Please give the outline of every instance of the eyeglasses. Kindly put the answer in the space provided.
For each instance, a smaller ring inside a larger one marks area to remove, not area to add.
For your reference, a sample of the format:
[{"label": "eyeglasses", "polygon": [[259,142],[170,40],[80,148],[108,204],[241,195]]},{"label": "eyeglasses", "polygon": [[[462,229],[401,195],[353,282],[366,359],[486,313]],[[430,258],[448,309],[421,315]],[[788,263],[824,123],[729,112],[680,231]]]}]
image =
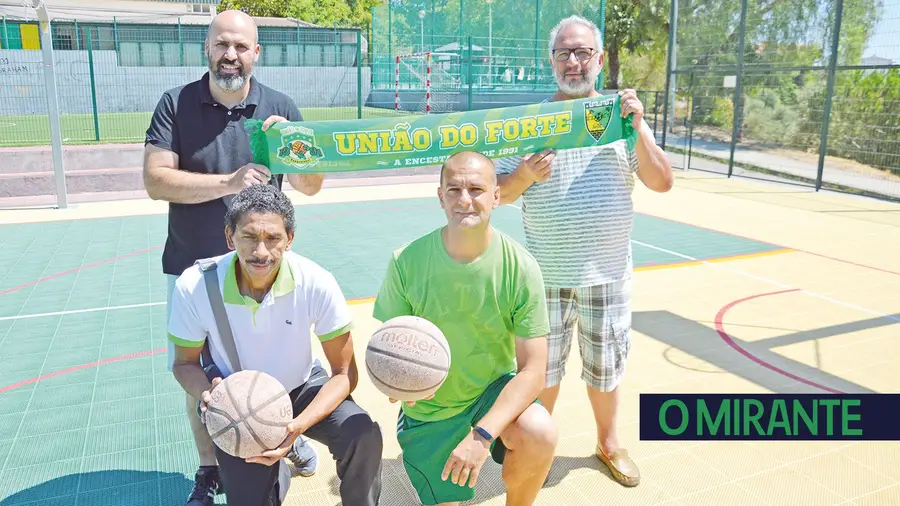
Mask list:
[{"label": "eyeglasses", "polygon": [[584,62],[593,57],[595,53],[595,49],[591,48],[574,48],[572,49],[565,48],[561,49],[553,49],[553,56],[556,61],[563,62],[568,61],[573,53],[578,61]]}]

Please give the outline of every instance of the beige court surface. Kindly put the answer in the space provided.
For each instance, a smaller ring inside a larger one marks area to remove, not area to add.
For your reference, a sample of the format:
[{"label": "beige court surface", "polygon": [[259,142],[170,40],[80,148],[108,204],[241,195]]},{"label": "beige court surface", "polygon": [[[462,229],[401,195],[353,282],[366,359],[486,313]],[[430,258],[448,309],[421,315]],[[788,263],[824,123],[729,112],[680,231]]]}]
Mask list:
[{"label": "beige court surface", "polygon": [[[596,442],[594,423],[580,376],[580,355],[574,346],[554,418],[559,434],[556,460],[536,504],[559,506],[599,505],[880,505],[900,504],[900,443],[836,441],[658,442],[639,440],[639,395],[643,393],[900,393],[900,224],[900,205],[801,188],[678,171],[673,191],[657,195],[637,185],[634,204],[638,213],[782,246],[777,252],[642,268],[636,271],[632,345],[619,414],[619,439],[640,468],[643,482],[633,489],[618,485],[593,453]],[[361,368],[361,380],[354,397],[380,423],[385,437],[382,503],[388,506],[418,505],[403,468],[394,430],[398,407],[376,391]],[[65,210],[0,211],[0,224],[164,213],[165,203],[143,201],[84,204]],[[291,195],[297,205],[337,202],[432,197],[436,188],[433,182],[372,187],[328,188],[312,199]],[[325,447],[314,442],[321,458],[318,473],[310,478],[294,477],[286,505],[340,505],[335,467]],[[499,466],[488,460],[472,504],[505,505],[505,495]],[[353,303],[357,360],[364,355],[366,340],[378,324],[371,316],[371,300]]]},{"label": "beige court surface", "polygon": [[[781,254],[645,270],[636,272],[633,345],[622,393],[619,437],[643,472],[640,486],[627,489],[615,483],[606,469],[592,454],[597,438],[581,379],[578,349],[573,349],[555,415],[560,438],[552,470],[536,504],[559,506],[624,505],[900,505],[900,442],[652,442],[639,440],[638,411],[639,393],[820,393],[824,391],[758,364],[727,344],[717,330],[717,317],[724,307],[742,299],[770,293],[732,305],[720,315],[720,326],[751,354],[773,366],[811,382],[845,392],[900,393],[900,374],[897,367],[900,343],[900,205],[846,196],[718,177],[679,173],[675,189],[662,196],[637,187],[634,201],[639,212],[781,245],[791,250]],[[419,504],[402,468],[399,446],[390,431],[396,421],[397,407],[383,400],[367,380],[363,380],[356,395],[385,430],[384,505]],[[340,504],[333,464],[325,459],[316,477],[294,479],[287,505]],[[499,466],[488,461],[473,504],[503,505],[505,498]],[[367,336],[379,323],[371,318],[371,303],[354,305],[360,336]],[[356,339],[357,354],[365,353],[364,337]]]}]

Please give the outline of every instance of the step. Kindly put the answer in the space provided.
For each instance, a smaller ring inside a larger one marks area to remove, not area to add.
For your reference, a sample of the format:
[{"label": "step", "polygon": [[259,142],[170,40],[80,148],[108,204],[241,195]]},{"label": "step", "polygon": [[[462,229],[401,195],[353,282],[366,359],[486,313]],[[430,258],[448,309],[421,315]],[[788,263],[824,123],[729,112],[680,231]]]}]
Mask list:
[{"label": "step", "polygon": [[[89,169],[67,172],[66,177],[66,189],[69,194],[101,192],[114,192],[144,190],[142,171],[139,167],[122,169]],[[56,180],[54,171],[36,171],[29,173],[0,173],[0,198],[51,195],[56,195]]]},{"label": "step", "polygon": [[[141,169],[137,167],[70,170],[66,170],[66,194],[145,191]],[[367,171],[334,173],[326,175],[326,186],[347,184],[360,185],[390,184],[392,180],[405,179],[431,180],[440,173],[440,165],[414,168],[380,169]],[[56,186],[55,173],[51,170],[15,173],[0,173],[0,199],[20,197],[28,197],[56,195]],[[284,189],[290,188],[285,182]]]},{"label": "step", "polygon": [[[435,170],[428,174],[408,175],[384,175],[376,177],[352,177],[328,178],[324,181],[323,189],[338,188],[365,187],[379,185],[426,184],[439,185],[439,167]],[[67,192],[67,200],[70,205],[76,205],[80,203],[113,201],[137,199],[150,199],[142,186],[135,190],[111,190],[92,192],[74,192],[69,188]],[[55,186],[51,188],[45,186],[46,192],[39,195],[28,195],[0,197],[0,209],[17,209],[56,207],[57,203],[55,192]],[[14,180],[15,178],[4,177],[0,176],[0,188],[4,181]],[[297,193],[291,187],[285,186],[286,193]]]},{"label": "step", "polygon": [[[143,144],[105,144],[101,145],[87,145],[63,146],[63,166],[67,172],[74,171],[100,169],[125,169],[135,167],[140,167],[143,163]],[[0,174],[24,174],[50,172],[54,171],[52,151],[51,146],[34,146],[32,147],[14,147],[0,148]]]}]

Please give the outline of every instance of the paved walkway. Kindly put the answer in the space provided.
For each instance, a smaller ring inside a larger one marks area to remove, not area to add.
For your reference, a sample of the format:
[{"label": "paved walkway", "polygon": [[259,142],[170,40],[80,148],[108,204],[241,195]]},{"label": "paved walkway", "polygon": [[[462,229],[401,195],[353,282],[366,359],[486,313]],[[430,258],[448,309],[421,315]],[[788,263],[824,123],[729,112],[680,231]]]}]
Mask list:
[{"label": "paved walkway", "polygon": [[[756,150],[738,144],[735,151],[735,164],[748,164],[791,175],[806,178],[815,182],[818,170],[817,164],[780,155]],[[891,179],[887,172],[883,177],[857,173],[829,165],[827,158],[822,181],[892,197],[900,198],[900,179]],[[694,139],[691,145],[692,153],[701,154],[723,160],[724,165],[700,166],[696,157],[691,160],[692,167],[726,172],[731,147],[725,143]],[[676,147],[687,150],[689,138],[675,134],[667,134],[667,146]]]}]

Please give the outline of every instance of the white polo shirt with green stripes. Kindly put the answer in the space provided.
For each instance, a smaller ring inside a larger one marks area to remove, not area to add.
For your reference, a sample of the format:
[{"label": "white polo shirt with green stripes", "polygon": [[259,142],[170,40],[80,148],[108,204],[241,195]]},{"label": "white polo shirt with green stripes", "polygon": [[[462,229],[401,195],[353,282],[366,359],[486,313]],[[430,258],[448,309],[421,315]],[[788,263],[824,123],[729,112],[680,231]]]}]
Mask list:
[{"label": "white polo shirt with green stripes", "polygon": [[[272,287],[261,303],[240,294],[235,275],[237,255],[233,252],[215,258],[219,283],[242,369],[266,372],[279,380],[289,392],[307,382],[313,364],[312,345],[314,335],[323,342],[350,331],[351,319],[349,308],[335,277],[328,271],[311,260],[289,251],[284,254],[280,268]],[[208,298],[202,271],[194,264],[177,279],[172,296],[171,314],[168,325],[168,338],[178,347],[201,347],[208,339],[212,359],[226,377],[233,372],[222,343]]]}]

